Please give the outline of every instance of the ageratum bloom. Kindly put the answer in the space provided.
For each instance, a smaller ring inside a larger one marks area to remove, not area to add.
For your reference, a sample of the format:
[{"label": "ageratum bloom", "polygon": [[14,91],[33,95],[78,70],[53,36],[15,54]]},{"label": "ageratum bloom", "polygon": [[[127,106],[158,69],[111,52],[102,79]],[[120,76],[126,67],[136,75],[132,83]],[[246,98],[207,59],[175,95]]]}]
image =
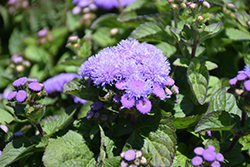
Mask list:
[{"label": "ageratum bloom", "polygon": [[136,157],[136,152],[133,150],[129,150],[125,152],[124,157],[125,160],[130,161],[134,160]]},{"label": "ageratum bloom", "polygon": [[243,85],[246,91],[250,91],[250,68],[247,64],[244,68],[244,70],[240,71],[238,71],[238,73],[236,77],[229,80],[229,83],[232,87],[233,86],[240,82],[241,83],[240,81],[244,82]]},{"label": "ageratum bloom", "polygon": [[[119,4],[117,0],[94,0],[94,4],[99,8],[107,10],[110,10],[114,8],[118,8],[119,6]],[[83,8],[89,6],[91,2],[91,0],[73,0],[73,2],[72,3],[77,5],[78,6]],[[136,0],[119,0],[121,4],[122,7],[126,6],[131,3],[135,1]]]},{"label": "ageratum bloom", "polygon": [[[48,94],[50,94],[56,92],[63,92],[63,86],[68,82],[75,78],[80,77],[77,74],[73,73],[62,73],[58,75],[51,78],[50,78],[43,83],[45,89]],[[73,98],[75,103],[81,102],[80,103],[84,104],[88,101],[74,97]]]},{"label": "ageratum bloom", "polygon": [[151,102],[147,99],[149,95],[153,94],[163,100],[173,93],[165,90],[166,86],[172,86],[176,94],[179,94],[178,87],[174,85],[174,80],[169,77],[170,69],[170,65],[166,57],[160,49],[158,49],[153,45],[144,43],[142,44],[135,40],[122,40],[118,46],[110,47],[106,48],[102,50],[97,54],[91,57],[86,61],[82,64],[79,70],[81,78],[88,77],[96,86],[100,85],[104,87],[107,85],[113,86],[119,90],[125,91],[120,100],[124,108],[130,108],[136,105],[137,109],[144,114],[150,112],[151,108]]}]

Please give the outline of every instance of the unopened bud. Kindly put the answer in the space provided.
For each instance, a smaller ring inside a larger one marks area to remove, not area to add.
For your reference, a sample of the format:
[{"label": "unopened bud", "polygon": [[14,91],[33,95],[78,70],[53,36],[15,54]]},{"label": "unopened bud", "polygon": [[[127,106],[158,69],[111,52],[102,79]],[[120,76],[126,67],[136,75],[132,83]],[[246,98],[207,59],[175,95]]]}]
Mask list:
[{"label": "unopened bud", "polygon": [[226,3],[227,7],[233,9],[237,7],[232,3],[227,3],[227,5]]},{"label": "unopened bud", "polygon": [[170,3],[174,2],[174,0],[168,0],[169,4]]},{"label": "unopened bud", "polygon": [[90,8],[86,7],[84,9],[83,7],[83,11],[82,9],[83,13],[90,13],[91,9],[90,11]]},{"label": "unopened bud", "polygon": [[24,60],[22,64],[27,67],[29,67],[31,65],[30,61],[26,60],[25,61]]},{"label": "unopened bud", "polygon": [[55,40],[54,39],[53,35],[51,34],[48,35],[48,40],[51,41]]},{"label": "unopened bud", "polygon": [[72,9],[72,13],[73,15],[77,15],[81,13],[81,7],[77,6]]},{"label": "unopened bud", "polygon": [[73,45],[74,48],[78,48],[80,45],[77,43]]},{"label": "unopened bud", "polygon": [[147,164],[147,159],[144,157],[142,157],[141,160],[141,164]]},{"label": "unopened bud", "polygon": [[204,17],[201,15],[197,15],[197,20],[202,21],[204,20]]},{"label": "unopened bud", "polygon": [[41,30],[36,34],[40,37],[43,37],[47,35],[48,31],[47,29],[43,29]]},{"label": "unopened bud", "polygon": [[71,36],[67,39],[71,42],[75,42],[80,38],[78,36],[74,35],[75,36]]},{"label": "unopened bud", "polygon": [[188,6],[184,3],[181,3],[181,5],[184,9],[185,8]]},{"label": "unopened bud", "polygon": [[211,6],[209,2],[205,1],[203,1],[203,6],[207,7],[205,8],[210,8]]},{"label": "unopened bud", "polygon": [[16,67],[16,71],[21,72],[24,70],[24,66],[22,65],[17,65]]},{"label": "unopened bud", "polygon": [[97,6],[93,3],[92,2],[89,6],[89,9],[93,11],[97,10]]},{"label": "unopened bud", "polygon": [[232,12],[230,10],[226,10],[225,12],[226,14],[230,14]]},{"label": "unopened bud", "polygon": [[22,7],[25,8],[29,5],[29,2],[27,1],[23,1],[22,3]]},{"label": "unopened bud", "polygon": [[111,36],[112,35],[116,35],[119,31],[119,29],[117,28],[112,28],[110,31]]},{"label": "unopened bud", "polygon": [[172,3],[171,6],[172,9],[177,9],[178,8],[178,4]]},{"label": "unopened bud", "polygon": [[236,18],[236,17],[235,13],[231,13],[231,17]]},{"label": "unopened bud", "polygon": [[250,20],[249,21],[248,19],[247,24],[250,28]]},{"label": "unopened bud", "polygon": [[140,165],[140,160],[139,159],[135,159],[134,162],[135,165],[138,166]]},{"label": "unopened bud", "polygon": [[198,6],[197,5],[196,3],[192,3],[188,6],[192,9],[194,9]]},{"label": "unopened bud", "polygon": [[235,93],[238,95],[240,95],[244,92],[243,89],[235,89]]},{"label": "unopened bud", "polygon": [[41,44],[47,43],[45,42],[47,41],[46,38],[41,38],[40,41]]}]

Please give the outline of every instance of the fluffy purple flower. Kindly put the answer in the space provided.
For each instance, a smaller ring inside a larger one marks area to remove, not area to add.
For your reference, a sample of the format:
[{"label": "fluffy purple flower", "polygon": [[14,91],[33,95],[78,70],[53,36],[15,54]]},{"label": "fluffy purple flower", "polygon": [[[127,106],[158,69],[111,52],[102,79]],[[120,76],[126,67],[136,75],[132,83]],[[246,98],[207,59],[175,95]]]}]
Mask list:
[{"label": "fluffy purple flower", "polygon": [[217,150],[216,149],[213,145],[208,145],[207,148],[213,151]]},{"label": "fluffy purple flower", "polygon": [[202,164],[203,160],[200,156],[194,156],[196,157],[192,158],[191,162],[193,166],[198,166]]},{"label": "fluffy purple flower", "polygon": [[72,13],[73,15],[77,15],[80,14],[82,9],[80,8],[82,7],[77,6],[72,9]]},{"label": "fluffy purple flower", "polygon": [[103,102],[99,101],[94,102],[91,106],[91,109],[95,111],[101,109],[103,105]]},{"label": "fluffy purple flower", "polygon": [[179,89],[176,85],[172,85],[174,86],[172,87],[175,93],[178,94],[179,94]]},{"label": "fluffy purple flower", "polygon": [[202,147],[197,147],[194,149],[194,153],[197,155],[202,155],[204,150],[204,148]]},{"label": "fluffy purple flower", "polygon": [[216,160],[222,162],[224,161],[224,157],[221,153],[217,153],[216,156]]},{"label": "fluffy purple flower", "polygon": [[128,109],[134,106],[135,102],[135,98],[128,94],[124,94],[121,98],[121,102],[124,108],[128,108]]},{"label": "fluffy purple flower", "polygon": [[137,98],[141,97],[145,97],[149,94],[151,93],[151,88],[152,90],[150,83],[147,83],[149,82],[142,80],[144,79],[131,79],[129,80],[128,80],[126,85],[125,88],[126,93],[130,94],[132,96]]},{"label": "fluffy purple flower", "polygon": [[215,160],[216,156],[216,152],[213,150],[209,149],[205,149],[203,152],[203,157],[205,160],[210,162]]},{"label": "fluffy purple flower", "polygon": [[238,81],[237,78],[232,78],[234,79],[230,79],[229,82],[230,85],[235,85],[237,82]]},{"label": "fluffy purple flower", "polygon": [[35,78],[28,78],[28,80],[26,81],[31,82],[37,82],[39,81]]},{"label": "fluffy purple flower", "polygon": [[0,149],[0,157],[2,153],[2,152]]},{"label": "fluffy purple flower", "polygon": [[244,72],[250,79],[250,67],[246,65],[244,68]]},{"label": "fluffy purple flower", "polygon": [[175,82],[172,78],[169,77],[166,82],[166,85],[169,86],[173,86]]},{"label": "fluffy purple flower", "polygon": [[28,87],[30,90],[38,92],[42,90],[43,86],[41,83],[33,82],[31,82],[28,86]]},{"label": "fluffy purple flower", "polygon": [[22,77],[14,81],[12,85],[14,86],[12,87],[17,87],[15,88],[25,85],[27,83],[28,79],[27,77]]},{"label": "fluffy purple flower", "polygon": [[150,112],[150,111],[152,107],[151,101],[149,99],[145,98],[140,98],[140,99],[136,101],[136,106],[137,110],[143,114],[145,114],[149,112]]},{"label": "fluffy purple flower", "polygon": [[11,57],[11,61],[15,63],[15,64],[20,63],[23,61],[23,56],[22,58],[19,54],[15,54]]},{"label": "fluffy purple flower", "polygon": [[157,84],[156,83],[153,87],[153,94],[154,94],[162,100],[163,100],[167,97],[166,96],[164,89],[162,88],[163,87]]},{"label": "fluffy purple flower", "polygon": [[121,161],[120,166],[121,167],[127,167],[128,165],[129,164],[124,161]]},{"label": "fluffy purple flower", "polygon": [[136,152],[133,150],[129,150],[125,152],[124,156],[125,160],[130,161],[134,160],[136,156]]},{"label": "fluffy purple flower", "polygon": [[16,95],[16,100],[21,103],[22,102],[24,102],[25,101],[27,97],[27,93],[23,90],[19,90]]},{"label": "fluffy purple flower", "polygon": [[247,75],[243,73],[239,73],[236,77],[238,81],[241,81],[246,79],[247,77]]},{"label": "fluffy purple flower", "polygon": [[244,82],[244,88],[248,91],[250,91],[250,80],[248,80]]},{"label": "fluffy purple flower", "polygon": [[86,118],[89,119],[91,119],[94,115],[95,113],[91,110],[89,111],[88,112]]},{"label": "fluffy purple flower", "polygon": [[43,83],[45,89],[49,94],[55,92],[63,92],[63,88],[64,84],[68,82],[77,77],[80,77],[77,74],[73,73],[62,73],[58,75],[51,78],[47,80]]},{"label": "fluffy purple flower", "polygon": [[17,91],[13,91],[9,93],[7,97],[7,100],[11,101],[14,100],[15,96],[16,98]]},{"label": "fluffy purple flower", "polygon": [[221,167],[220,163],[217,161],[215,161],[211,163],[211,167]]}]

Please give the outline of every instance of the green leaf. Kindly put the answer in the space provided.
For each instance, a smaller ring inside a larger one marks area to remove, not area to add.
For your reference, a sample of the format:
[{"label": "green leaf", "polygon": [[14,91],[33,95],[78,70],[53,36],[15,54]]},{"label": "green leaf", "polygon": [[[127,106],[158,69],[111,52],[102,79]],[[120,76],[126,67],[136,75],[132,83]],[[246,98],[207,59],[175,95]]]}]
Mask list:
[{"label": "green leaf", "polygon": [[70,66],[79,66],[83,63],[85,59],[78,58],[74,59],[73,59],[69,58],[71,59],[66,59],[58,63],[60,64]]},{"label": "green leaf", "polygon": [[101,27],[107,27],[114,28],[123,27],[121,23],[122,22],[120,22],[117,20],[118,16],[117,14],[112,13],[109,13],[102,15],[99,17],[92,23],[90,28],[93,29],[97,29]]},{"label": "green leaf", "polygon": [[50,54],[45,50],[41,48],[34,45],[30,45],[25,49],[24,53],[25,51],[25,57],[29,60],[37,62],[41,62],[48,63],[48,62],[50,58]]},{"label": "green leaf", "polygon": [[191,62],[188,68],[187,73],[188,80],[190,87],[191,87],[194,94],[200,104],[203,105],[206,99],[208,87],[209,79],[209,74],[207,69],[206,66],[198,64]]},{"label": "green leaf", "polygon": [[164,29],[164,26],[162,24],[158,23],[150,22],[146,22],[148,23],[143,24],[138,27],[130,34],[129,38],[136,39],[140,41],[145,41],[158,42],[165,41],[167,38],[167,34]]},{"label": "green leaf", "polygon": [[81,25],[80,21],[79,21],[81,17],[81,15],[73,15],[71,10],[70,9],[67,13],[66,18],[66,26],[68,27],[69,31],[73,31],[80,27]]},{"label": "green leaf", "polygon": [[137,125],[138,127],[131,136],[128,140],[128,144],[129,142],[133,148],[141,149],[144,155],[145,154],[151,154],[152,158],[150,162],[150,166],[171,166],[172,163],[175,155],[176,150],[175,146],[176,142],[176,139],[175,128],[170,118],[165,117],[160,114],[157,114],[153,116],[150,116],[146,119],[144,121],[143,117],[139,119],[137,119]]},{"label": "green leaf", "polygon": [[12,55],[16,53],[22,52],[23,51],[23,47],[21,43],[21,38],[24,37],[25,33],[19,30],[18,30],[17,26],[16,28],[13,29],[15,30],[13,30],[9,40],[9,45],[8,45],[11,56]]},{"label": "green leaf", "polygon": [[223,24],[222,22],[217,22],[219,23],[214,23],[209,25],[205,27],[204,31],[203,31],[199,34],[200,38],[200,40],[199,38],[200,42],[202,42],[207,39],[213,37],[219,33],[221,31]]},{"label": "green leaf", "polygon": [[210,130],[214,131],[225,130],[229,130],[233,128],[234,124],[231,120],[230,114],[228,112],[224,111],[215,111],[207,114],[203,117],[201,119],[195,128],[195,131],[196,133],[201,131]]},{"label": "green leaf", "polygon": [[215,93],[211,98],[207,112],[220,111],[226,111],[230,113],[230,114],[234,114],[239,116],[240,118],[241,116],[241,110],[238,108],[235,97],[232,94],[228,93],[227,94],[228,87],[225,86],[223,87],[215,92]]},{"label": "green leaf", "polygon": [[72,120],[72,117],[76,110],[76,105],[70,105],[66,110],[61,113],[63,114],[52,116],[47,117],[41,121],[41,124],[44,131],[47,135],[48,136],[50,136],[62,128],[69,122]]},{"label": "green leaf", "polygon": [[226,28],[226,35],[227,35],[229,39],[231,39],[235,41],[249,41],[250,39],[250,33],[244,32],[237,29],[231,28]]},{"label": "green leaf", "polygon": [[244,59],[245,64],[249,66],[250,66],[250,50],[249,48],[245,54]]},{"label": "green leaf", "polygon": [[0,166],[2,167],[7,166],[16,161],[29,154],[30,154],[31,150],[33,149],[35,145],[31,145],[31,143],[26,138],[22,137],[21,138],[17,138],[12,141],[6,145],[3,151],[1,156],[0,157]]},{"label": "green leaf", "polygon": [[116,167],[120,166],[121,158],[120,156],[117,156],[113,158],[109,158],[105,159],[104,164],[105,167],[114,167],[118,166]]},{"label": "green leaf", "polygon": [[96,42],[102,47],[111,46],[109,45],[114,45],[116,42],[116,40],[110,36],[110,32],[111,28],[107,27],[100,27],[102,28],[98,28],[92,36],[92,39]]},{"label": "green leaf", "polygon": [[240,22],[241,25],[247,28],[248,28],[247,21],[250,20],[250,15],[246,13],[236,13],[235,15],[238,22]]},{"label": "green leaf", "polygon": [[190,116],[181,118],[182,117],[171,117],[172,121],[173,119],[173,124],[175,125],[176,129],[186,129],[191,127],[195,127],[195,126],[199,121],[203,115],[198,115],[194,116]]},{"label": "green leaf", "polygon": [[245,159],[245,156],[241,153],[243,152],[235,151],[234,150],[229,152],[228,152],[224,154],[225,159],[228,160],[228,164],[227,162],[226,166],[231,167],[231,166],[234,167],[242,165]]},{"label": "green leaf", "polygon": [[9,16],[7,8],[3,7],[5,6],[0,5],[0,14],[2,17],[5,29],[6,28],[7,28],[9,24]]},{"label": "green leaf", "polygon": [[53,167],[58,166],[62,167],[73,166],[80,166],[95,167],[95,165],[94,154],[91,152],[80,134],[70,130],[65,135],[61,136],[57,136],[56,140],[52,138],[49,139],[49,143],[45,150],[43,158],[42,157],[45,166],[48,167]]},{"label": "green leaf", "polygon": [[245,136],[244,136],[239,139],[239,143],[243,146],[241,149],[243,151],[248,150],[250,147],[250,134],[249,134]]},{"label": "green leaf", "polygon": [[69,94],[71,94],[80,98],[87,100],[93,101],[97,101],[99,100],[98,96],[100,96],[100,94],[97,88],[93,86],[91,86],[87,83],[81,83],[81,80],[78,78],[76,78],[71,81],[66,83],[64,86],[64,93]]},{"label": "green leaf", "polygon": [[4,125],[8,124],[14,120],[13,116],[11,114],[5,110],[0,108],[0,114],[1,112],[0,120],[0,124]]},{"label": "green leaf", "polygon": [[206,66],[208,70],[212,70],[218,68],[218,65],[210,61],[205,61],[205,66]]},{"label": "green leaf", "polygon": [[164,56],[165,55],[169,58],[174,54],[175,54],[177,50],[175,46],[171,45],[166,42],[161,42],[155,45],[158,49],[160,49],[164,52]]}]

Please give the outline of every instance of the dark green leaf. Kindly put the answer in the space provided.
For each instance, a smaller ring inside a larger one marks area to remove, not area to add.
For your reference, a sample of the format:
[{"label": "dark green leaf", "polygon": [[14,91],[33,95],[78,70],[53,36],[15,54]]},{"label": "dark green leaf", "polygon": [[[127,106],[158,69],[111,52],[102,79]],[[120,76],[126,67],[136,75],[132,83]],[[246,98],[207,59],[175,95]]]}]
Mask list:
[{"label": "dark green leaf", "polygon": [[203,117],[201,119],[195,128],[195,132],[198,132],[208,130],[214,131],[223,130],[229,130],[233,128],[234,124],[235,123],[231,121],[230,114],[225,111],[215,111],[207,114]]},{"label": "dark green leaf", "polygon": [[191,62],[188,69],[187,74],[188,79],[190,87],[191,87],[194,94],[200,104],[203,105],[206,99],[208,86],[209,80],[209,74],[207,69],[206,66],[198,64]]},{"label": "dark green leaf", "polygon": [[242,165],[243,161],[244,163],[245,157],[241,152],[237,151],[233,151],[235,150],[228,152],[224,154],[225,159],[228,160],[228,163],[225,165],[229,167],[234,167]]},{"label": "dark green leaf", "polygon": [[47,167],[53,167],[58,166],[62,167],[73,166],[78,166],[95,167],[95,164],[94,155],[89,149],[82,137],[81,135],[73,131],[68,131],[65,135],[61,136],[59,136],[55,139],[51,138],[50,140],[49,138],[49,143],[45,150],[43,158],[44,165]]},{"label": "dark green leaf", "polygon": [[173,121],[174,126],[175,124],[176,129],[186,129],[192,127],[194,127],[198,122],[203,115],[197,115],[195,116],[191,116],[180,118],[182,117],[173,117],[171,118]]}]

